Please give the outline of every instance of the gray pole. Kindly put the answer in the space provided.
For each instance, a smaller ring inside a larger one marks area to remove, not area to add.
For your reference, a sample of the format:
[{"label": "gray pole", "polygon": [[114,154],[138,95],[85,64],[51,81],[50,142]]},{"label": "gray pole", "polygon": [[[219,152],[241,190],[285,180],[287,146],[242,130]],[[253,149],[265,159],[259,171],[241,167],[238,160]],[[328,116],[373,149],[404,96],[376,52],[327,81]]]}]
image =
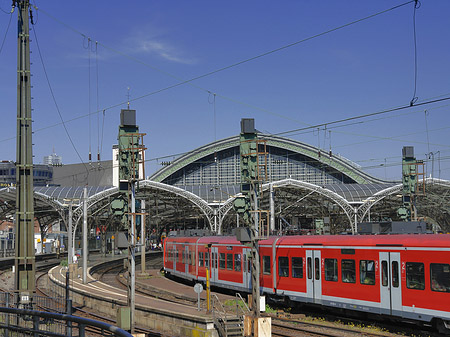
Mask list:
[{"label": "gray pole", "polygon": [[130,267],[129,279],[128,281],[129,285],[128,304],[130,308],[130,317],[131,333],[134,333],[135,317],[135,252],[136,242],[135,219],[135,184],[134,181],[131,185],[131,214],[128,215],[131,217],[130,243],[129,248],[130,246],[129,253],[130,262],[129,269]]},{"label": "gray pole", "polygon": [[141,274],[145,274],[146,267],[145,254],[146,243],[145,238],[145,232],[146,234],[145,227],[146,222],[145,207],[145,200],[144,198],[141,202],[141,236],[141,264]]},{"label": "gray pole", "polygon": [[73,253],[74,255],[73,248],[72,238],[73,230],[73,221],[72,200],[70,200],[69,205],[68,224],[67,232],[68,234],[68,253],[67,251],[68,257],[68,264],[72,264],[73,262]]},{"label": "gray pole", "polygon": [[254,218],[254,226],[252,230],[252,236],[251,240],[252,249],[251,254],[252,252],[252,308],[254,317],[256,318],[260,316],[260,266],[259,247],[258,243],[259,237],[259,219],[257,211],[258,209],[258,197],[256,187],[252,182],[250,195],[253,196]]},{"label": "gray pole", "polygon": [[270,228],[271,232],[274,232],[276,228],[275,227],[275,213],[274,196],[274,192],[273,185],[271,182],[270,187],[270,193],[269,197],[270,203]]},{"label": "gray pole", "polygon": [[17,126],[16,149],[16,211],[15,216],[16,220],[15,241],[15,261],[14,290],[19,292],[24,301],[30,300],[35,290],[35,258],[34,235],[34,223],[35,219],[34,212],[33,175],[32,132],[31,88],[29,29],[29,17],[30,7],[29,0],[13,0],[13,7],[17,6],[18,19],[17,80]]},{"label": "gray pole", "polygon": [[86,284],[87,282],[87,257],[88,253],[87,232],[88,231],[87,224],[87,188],[85,185],[84,189],[83,206],[83,242],[82,246],[83,254],[83,283]]}]

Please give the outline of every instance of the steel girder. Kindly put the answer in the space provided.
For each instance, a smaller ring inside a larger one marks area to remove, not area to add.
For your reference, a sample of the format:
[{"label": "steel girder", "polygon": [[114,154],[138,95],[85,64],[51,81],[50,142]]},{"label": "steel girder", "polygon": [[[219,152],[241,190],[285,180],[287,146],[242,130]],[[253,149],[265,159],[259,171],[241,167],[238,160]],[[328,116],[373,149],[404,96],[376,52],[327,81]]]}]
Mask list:
[{"label": "steel girder", "polygon": [[[207,219],[210,225],[211,230],[214,230],[214,210],[202,199],[196,195],[183,189],[170,185],[158,182],[148,180],[144,180],[139,182],[139,189],[153,189],[168,192],[183,198],[187,200],[192,203],[200,209]],[[88,209],[97,203],[104,199],[119,193],[117,186],[111,188],[96,194],[88,198]],[[81,218],[83,211],[82,204],[74,210],[73,215],[77,222]]]},{"label": "steel girder", "polygon": [[[318,193],[318,194],[322,195],[336,203],[336,204],[342,208],[349,220],[350,225],[353,231],[356,229],[355,218],[354,216],[355,212],[355,208],[344,198],[338,194],[332,191],[317,185],[293,179],[285,179],[277,181],[268,183],[262,185],[262,190],[265,191],[269,190],[271,184],[275,188],[291,186],[289,187],[295,187]],[[233,202],[236,196],[232,196],[219,208],[218,214],[219,220],[219,226],[221,226],[223,219],[229,210],[233,208]]]},{"label": "steel girder", "polygon": [[341,207],[345,213],[349,220],[350,226],[353,232],[356,228],[356,224],[354,220],[355,208],[344,198],[338,194],[321,186],[289,178],[274,182],[267,183],[262,185],[263,192],[269,190],[271,184],[275,188],[290,186],[295,187],[317,193],[331,200]]},{"label": "steel girder", "polygon": [[[357,215],[359,222],[363,221],[364,218],[369,210],[376,204],[385,198],[394,194],[402,192],[403,184],[398,184],[380,191],[376,193],[371,197],[365,200],[363,204],[357,209]],[[425,185],[435,185],[450,188],[450,181],[428,177],[429,178],[425,178]],[[424,181],[419,181],[419,189],[423,182]]]}]

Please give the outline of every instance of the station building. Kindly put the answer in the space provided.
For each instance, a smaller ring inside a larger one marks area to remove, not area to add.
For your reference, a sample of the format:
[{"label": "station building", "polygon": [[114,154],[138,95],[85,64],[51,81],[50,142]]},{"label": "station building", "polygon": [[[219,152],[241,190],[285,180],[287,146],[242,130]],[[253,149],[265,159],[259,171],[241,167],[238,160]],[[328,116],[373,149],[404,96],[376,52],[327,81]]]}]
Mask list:
[{"label": "station building", "polygon": [[[295,140],[272,135],[258,134],[258,139],[264,139],[267,147],[267,179],[262,186],[260,197],[260,208],[267,211],[267,225],[273,233],[315,233],[317,228],[322,232],[333,234],[355,232],[357,223],[364,221],[398,220],[397,210],[402,204],[402,181],[386,181],[367,174],[359,166],[348,159]],[[197,148],[169,162],[158,171],[140,182],[136,198],[145,200],[147,228],[157,233],[178,229],[208,229],[214,233],[229,233],[240,224],[239,218],[233,210],[233,201],[240,192],[240,167],[239,136],[233,136]],[[118,187],[113,185],[117,167],[115,160],[84,164],[65,165],[53,168],[52,183],[45,186],[35,185],[35,205],[37,221],[44,224],[68,222],[68,207],[72,203],[74,223],[78,223],[82,216],[83,190],[87,183],[89,224],[94,228],[105,226],[111,232],[121,229],[120,221],[111,215],[110,204],[118,194]],[[444,231],[450,230],[450,181],[428,178],[418,184],[425,185],[425,193],[417,197],[417,213],[421,219],[440,226]],[[14,185],[0,189],[0,197],[3,201],[0,207],[0,217],[5,217],[14,213],[15,193]]]}]

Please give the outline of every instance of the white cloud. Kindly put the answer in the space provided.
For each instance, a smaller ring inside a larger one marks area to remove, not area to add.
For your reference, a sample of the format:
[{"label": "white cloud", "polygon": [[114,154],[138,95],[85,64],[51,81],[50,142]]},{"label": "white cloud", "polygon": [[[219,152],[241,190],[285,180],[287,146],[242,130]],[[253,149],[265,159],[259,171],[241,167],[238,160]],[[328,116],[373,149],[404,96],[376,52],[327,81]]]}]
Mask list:
[{"label": "white cloud", "polygon": [[169,61],[178,63],[187,64],[191,64],[195,63],[195,60],[191,58],[185,56],[183,52],[174,47],[167,42],[159,41],[155,39],[135,39],[134,41],[135,45],[133,51],[137,53],[146,53],[150,54],[155,55]]}]

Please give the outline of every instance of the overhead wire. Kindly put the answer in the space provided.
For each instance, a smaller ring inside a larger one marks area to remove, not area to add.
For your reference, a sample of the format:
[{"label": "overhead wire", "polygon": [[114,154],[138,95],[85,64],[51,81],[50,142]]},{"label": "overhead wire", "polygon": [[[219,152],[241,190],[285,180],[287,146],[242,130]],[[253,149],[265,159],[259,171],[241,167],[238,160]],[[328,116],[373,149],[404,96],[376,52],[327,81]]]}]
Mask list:
[{"label": "overhead wire", "polygon": [[87,174],[87,177],[89,177],[89,171],[86,164],[84,162],[73,141],[67,128],[63,118],[54,94],[48,75],[43,58],[39,44],[36,32],[36,29],[34,25],[32,30],[35,38],[37,48],[39,56],[43,69],[46,80],[56,109],[67,136],[70,142],[80,161],[84,166],[86,170]]},{"label": "overhead wire", "polygon": [[[294,42],[271,50],[255,56],[209,72],[184,81],[178,77],[173,75],[158,68],[150,65],[138,59],[127,54],[109,47],[101,43],[98,44],[105,48],[119,54],[167,75],[180,81],[180,82],[162,89],[134,98],[133,101],[139,100],[186,84],[190,84],[199,79],[204,78],[235,67],[275,53],[297,45],[325,35],[378,16],[402,7],[407,5],[416,1],[417,0],[411,0],[365,17],[328,30],[311,36]],[[64,26],[76,33],[86,38],[86,35],[46,12],[36,7],[35,9],[40,10],[54,20]],[[121,102],[102,109],[107,110],[115,108],[124,104],[124,102]],[[257,108],[253,105],[245,104],[245,105],[273,114],[270,110]],[[217,97],[229,100],[230,99],[225,96],[217,94]],[[209,90],[196,85],[192,85],[205,91],[209,92]],[[277,113],[274,114],[285,119],[287,117]],[[295,121],[301,124],[309,124],[299,121]],[[232,101],[236,103],[240,103],[238,100],[231,100]],[[292,118],[288,117],[287,119],[293,120]]]},{"label": "overhead wire", "polygon": [[417,65],[417,44],[416,23],[416,12],[418,8],[420,8],[421,4],[419,0],[414,0],[415,2],[413,14],[413,31],[414,51],[414,91],[413,96],[410,102],[410,106],[412,106],[417,102],[418,98],[417,96],[416,98],[417,84],[417,72],[418,74]]},{"label": "overhead wire", "polygon": [[2,51],[7,37],[7,33],[8,34],[12,19],[13,15],[14,14],[10,13],[10,16],[8,24],[3,38],[2,43],[0,47],[0,55]]}]

